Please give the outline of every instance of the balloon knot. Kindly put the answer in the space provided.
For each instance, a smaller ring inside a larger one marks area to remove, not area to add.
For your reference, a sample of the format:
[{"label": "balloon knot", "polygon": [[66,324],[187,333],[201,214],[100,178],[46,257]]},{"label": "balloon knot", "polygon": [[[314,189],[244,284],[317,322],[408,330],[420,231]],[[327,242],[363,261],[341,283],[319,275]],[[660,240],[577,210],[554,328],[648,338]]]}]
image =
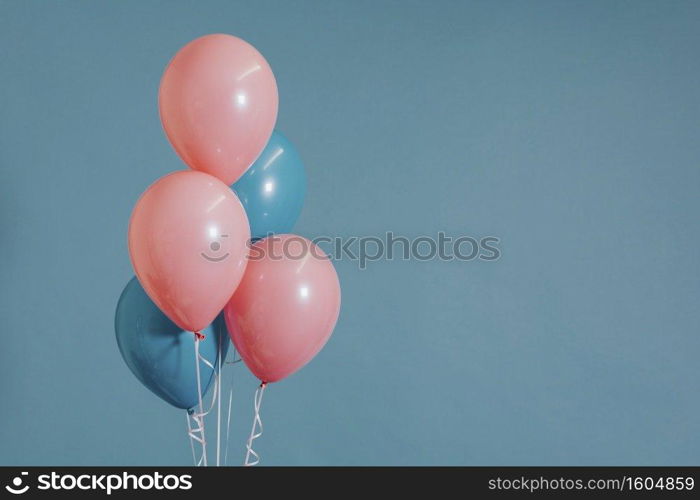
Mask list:
[{"label": "balloon knot", "polygon": [[260,387],[263,388],[267,385],[267,382],[265,381],[261,381]]},{"label": "balloon knot", "polygon": [[197,341],[201,341],[205,339],[206,337],[205,335],[198,331],[194,331],[196,332],[193,332]]}]

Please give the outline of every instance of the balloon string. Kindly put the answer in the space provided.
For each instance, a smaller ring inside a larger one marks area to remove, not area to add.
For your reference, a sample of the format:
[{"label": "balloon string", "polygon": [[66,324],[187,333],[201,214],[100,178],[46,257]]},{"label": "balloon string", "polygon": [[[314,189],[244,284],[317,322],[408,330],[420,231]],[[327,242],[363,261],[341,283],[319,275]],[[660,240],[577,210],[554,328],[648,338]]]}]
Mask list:
[{"label": "balloon string", "polygon": [[[229,392],[228,405],[227,416],[225,445],[224,460],[224,465],[228,465],[227,459],[228,455],[229,443],[230,430],[231,420],[232,402],[233,392],[234,372],[235,371],[231,370],[230,385]],[[240,359],[236,361],[236,350],[234,345],[233,348],[233,355],[234,361],[229,364],[237,363]]]},{"label": "balloon string", "polygon": [[[199,412],[191,408],[188,412],[188,432],[190,439],[200,443],[202,450],[202,454],[199,460],[194,464],[197,466],[203,465],[208,466],[207,455],[204,417],[211,412],[216,402],[220,383],[219,374],[212,363],[200,354],[200,340],[206,338],[199,332],[195,332],[195,361],[198,395]],[[214,384],[212,400],[207,410],[205,412],[203,403],[201,377],[200,362],[202,362],[214,372]],[[194,422],[194,426],[190,426],[190,416]]]},{"label": "balloon string", "polygon": [[[188,433],[190,438],[190,442],[193,455],[194,465],[196,466],[200,466],[203,464],[205,457],[204,452],[201,457],[197,461],[196,454],[194,448],[194,443],[195,441],[204,447],[203,433],[199,425],[198,421],[196,417],[196,413],[193,409],[189,409],[187,413],[188,425]],[[190,417],[194,421],[197,427],[193,427],[190,422]]]},{"label": "balloon string", "polygon": [[[254,397],[254,418],[251,430],[246,446],[247,451],[245,457],[244,466],[252,466],[257,465],[260,461],[260,456],[252,448],[254,440],[260,437],[263,433],[263,427],[260,415],[260,409],[264,392],[266,386],[266,382],[262,382],[256,390]],[[255,429],[259,426],[259,430]]]},{"label": "balloon string", "polygon": [[206,440],[203,416],[203,406],[201,384],[201,379],[199,357],[199,336],[197,332],[194,332],[195,358],[196,378],[197,382],[198,396],[199,412],[193,411],[191,415],[196,426],[191,430],[190,435],[192,439],[200,443],[202,450],[202,456],[196,465],[207,465],[206,450]]},{"label": "balloon string", "polygon": [[216,372],[217,376],[216,392],[217,404],[217,435],[216,458],[216,465],[220,467],[221,430],[221,384],[217,382],[220,375],[222,363],[221,355],[222,349],[222,342],[221,335],[219,335],[218,340],[217,368]]},{"label": "balloon string", "polygon": [[188,433],[191,449],[193,461],[193,463],[196,467],[197,463],[197,462],[194,445],[194,441],[192,433],[192,427],[191,425],[189,412],[186,412],[186,417],[187,423]]}]

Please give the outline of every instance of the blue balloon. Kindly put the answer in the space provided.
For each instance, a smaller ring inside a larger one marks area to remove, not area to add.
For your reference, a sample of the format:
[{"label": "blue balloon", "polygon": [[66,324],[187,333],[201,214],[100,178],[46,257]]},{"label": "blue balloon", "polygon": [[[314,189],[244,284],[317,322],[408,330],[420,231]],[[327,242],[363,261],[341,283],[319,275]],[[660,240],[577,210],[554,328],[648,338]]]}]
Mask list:
[{"label": "blue balloon", "polygon": [[257,160],[236,183],[231,186],[238,196],[246,211],[251,228],[251,239],[259,239],[272,233],[281,234],[290,232],[299,216],[302,208],[306,190],[306,177],[303,164],[294,146],[279,132],[275,130],[265,148]]},{"label": "blue balloon", "polygon": [[[162,313],[148,296],[135,276],[125,287],[119,299],[116,311],[115,320],[116,339],[122,356],[128,366],[140,382],[162,399],[178,408],[189,409],[198,405],[198,395],[195,360],[193,333],[181,329]],[[217,353],[221,351],[222,360],[225,359],[229,344],[229,340],[223,316],[221,313],[211,325],[201,332],[206,338],[200,341],[200,354],[216,367],[218,362]],[[202,394],[206,393],[213,379],[214,371],[205,364],[200,361],[200,374],[202,382]]]}]

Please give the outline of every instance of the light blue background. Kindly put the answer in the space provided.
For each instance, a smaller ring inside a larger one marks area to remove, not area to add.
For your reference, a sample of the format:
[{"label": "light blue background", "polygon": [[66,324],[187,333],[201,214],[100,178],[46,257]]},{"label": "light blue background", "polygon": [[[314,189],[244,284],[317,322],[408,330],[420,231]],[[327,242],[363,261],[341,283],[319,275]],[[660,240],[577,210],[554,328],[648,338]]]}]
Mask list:
[{"label": "light blue background", "polygon": [[[159,176],[183,167],[161,131],[156,104],[158,81],[169,58],[187,41],[210,32],[229,32],[249,40],[267,57],[277,77],[281,102],[278,126],[297,146],[307,166],[309,190],[297,232],[304,235],[379,235],[388,230],[412,236],[437,233],[500,236],[502,257],[498,262],[377,262],[362,272],[350,261],[337,262],[343,290],[342,314],[332,340],[309,367],[267,390],[263,404],[264,436],[256,443],[265,464],[700,464],[700,266],[697,259],[700,242],[700,3],[679,1],[379,2],[300,2],[1,2],[0,7],[0,395],[2,400],[1,464],[190,464],[184,416],[145,390],[121,361],[114,337],[113,318],[117,297],[132,274],[126,247],[127,220],[138,195]],[[233,442],[234,463],[240,462],[251,419],[254,379],[237,366]]]}]

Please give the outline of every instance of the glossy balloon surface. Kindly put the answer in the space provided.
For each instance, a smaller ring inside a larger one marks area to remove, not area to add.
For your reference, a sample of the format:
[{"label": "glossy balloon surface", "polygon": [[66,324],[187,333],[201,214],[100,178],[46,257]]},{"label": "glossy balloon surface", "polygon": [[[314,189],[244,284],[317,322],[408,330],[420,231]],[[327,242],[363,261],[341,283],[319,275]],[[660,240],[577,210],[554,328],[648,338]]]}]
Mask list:
[{"label": "glossy balloon surface", "polygon": [[130,221],[128,239],[130,256],[136,275],[148,295],[169,318],[184,330],[197,331],[208,326],[221,311],[235,290],[243,275],[247,261],[249,228],[244,209],[232,190],[213,176],[195,171],[181,171],[164,176],[149,187],[136,204]]},{"label": "glossy balloon surface", "polygon": [[[178,408],[187,409],[197,406],[198,395],[194,353],[194,336],[192,332],[184,331],[167,318],[147,295],[135,277],[128,282],[120,297],[115,314],[115,333],[120,352],[128,367],[141,383],[162,399]],[[229,343],[223,316],[221,314],[212,324],[201,332],[206,336],[200,342],[200,354],[217,367],[218,352],[225,358]],[[203,395],[208,390],[213,378],[214,371],[204,363],[200,363]]]},{"label": "glossy balloon surface", "polygon": [[302,161],[294,145],[278,131],[274,131],[267,145],[256,161],[232,187],[237,194],[246,211],[251,228],[251,237],[257,239],[273,234],[287,233],[292,230],[302,210],[306,191],[306,175]]},{"label": "glossy balloon surface", "polygon": [[239,38],[224,34],[212,34],[193,40],[176,53],[163,74],[159,91],[159,108],[162,125],[170,142],[180,157],[190,168],[214,175],[228,185],[234,183],[256,159],[268,142],[276,121],[278,106],[278,93],[275,78],[267,61],[253,46]]},{"label": "glossy balloon surface", "polygon": [[340,287],[338,277],[331,262],[321,249],[305,238],[289,234],[264,238],[252,246],[250,260],[243,280],[224,310],[227,325],[233,341],[244,361],[254,375],[264,382],[274,382],[283,379],[301,368],[317,354],[329,339],[337,320],[340,307]]}]

